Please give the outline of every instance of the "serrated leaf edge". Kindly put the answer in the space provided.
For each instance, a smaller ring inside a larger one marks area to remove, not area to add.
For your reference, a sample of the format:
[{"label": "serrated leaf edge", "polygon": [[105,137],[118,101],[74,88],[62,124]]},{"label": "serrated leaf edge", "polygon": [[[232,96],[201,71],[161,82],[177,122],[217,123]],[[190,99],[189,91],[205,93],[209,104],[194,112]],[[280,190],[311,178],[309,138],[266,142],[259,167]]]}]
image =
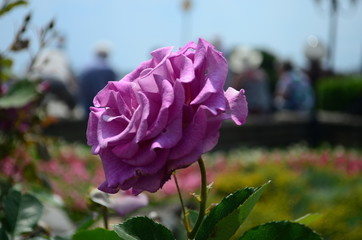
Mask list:
[{"label": "serrated leaf edge", "polygon": [[[222,202],[227,201],[235,194],[236,194],[241,191],[246,190],[253,190],[253,193],[243,202],[236,208],[228,213],[224,217],[219,220],[220,221],[224,219],[230,215],[230,214],[236,210],[249,199],[261,189],[263,188],[271,182],[271,180],[267,181],[267,182],[260,186],[255,188],[256,187],[246,187],[242,189],[240,189],[236,191],[235,192],[228,195],[216,206],[210,211],[210,213],[204,220],[219,206]],[[197,233],[195,239],[198,239],[198,235]],[[199,229],[201,229],[204,222],[203,222]],[[264,191],[264,190],[265,189],[261,190]],[[209,234],[208,235],[209,237]]]},{"label": "serrated leaf edge", "polygon": [[288,223],[297,224],[302,226],[307,229],[311,231],[315,234],[321,239],[319,240],[323,240],[323,237],[313,229],[311,228],[310,228],[304,224],[299,223],[294,221],[283,220],[281,221],[272,221],[264,223],[265,224],[258,225],[247,230],[239,239],[240,240],[241,240],[245,233],[249,231],[258,229],[259,228],[269,224],[280,223]]},{"label": "serrated leaf edge", "polygon": [[136,219],[145,219],[150,220],[154,223],[152,224],[158,225],[168,230],[171,234],[173,237],[173,235],[170,229],[169,229],[161,223],[157,222],[150,218],[145,216],[136,216],[128,219],[122,223],[118,224],[114,224],[113,227],[114,231],[116,232],[118,236],[122,238],[124,236],[120,236],[116,229],[121,229],[123,233],[124,231],[126,235],[126,237],[130,237],[133,240],[139,240],[130,235],[121,228],[120,225],[122,225],[126,222]]}]

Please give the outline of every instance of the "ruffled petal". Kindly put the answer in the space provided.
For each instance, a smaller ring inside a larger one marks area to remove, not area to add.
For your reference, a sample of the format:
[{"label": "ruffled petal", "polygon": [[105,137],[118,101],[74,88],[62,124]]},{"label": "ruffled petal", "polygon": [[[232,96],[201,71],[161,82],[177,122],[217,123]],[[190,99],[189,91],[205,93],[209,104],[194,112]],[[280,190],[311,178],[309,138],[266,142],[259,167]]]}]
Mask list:
[{"label": "ruffled petal", "polygon": [[[156,153],[155,151],[151,149],[151,145],[149,142],[148,144],[138,145],[139,149],[138,149],[137,153],[130,158],[128,159],[124,158],[120,159],[127,164],[131,166],[139,168],[140,167],[146,166],[154,162],[156,158]],[[137,175],[141,175],[143,174],[141,170],[138,170],[140,171],[135,174]]]},{"label": "ruffled petal", "polygon": [[193,100],[190,104],[201,104],[209,98],[214,93],[220,92],[219,93],[223,92],[223,87],[225,83],[228,69],[227,64],[224,58],[218,54],[210,46],[203,44],[201,40],[199,43],[200,44],[208,49],[204,50],[201,46],[200,51],[202,50],[202,52],[206,51],[206,55],[201,55],[203,56],[197,58],[198,62],[197,63],[195,59],[195,65],[199,65],[198,68],[196,66],[196,78],[200,83],[201,88],[197,96]]},{"label": "ruffled petal", "polygon": [[171,61],[172,66],[175,76],[178,76],[179,81],[185,83],[191,82],[195,77],[194,69],[192,60],[184,55],[177,55],[177,56],[170,58],[170,63]]},{"label": "ruffled petal", "polygon": [[103,108],[98,108],[90,107],[91,111],[89,115],[89,119],[88,121],[86,134],[87,138],[87,144],[92,146],[92,153],[94,154],[98,154],[100,149],[100,147],[99,142],[97,136],[99,120],[101,115],[103,114],[104,110]]},{"label": "ruffled petal", "polygon": [[119,158],[125,158],[129,159],[131,158],[138,152],[139,148],[138,144],[134,142],[127,142],[129,143],[119,144],[117,145],[112,148],[112,153],[118,157]]},{"label": "ruffled petal", "polygon": [[170,159],[178,159],[188,154],[199,145],[202,140],[204,136],[207,124],[207,116],[205,110],[201,108],[199,108],[193,117],[193,119],[191,123],[184,129],[182,138],[178,144],[173,148],[171,153],[170,155]]},{"label": "ruffled petal", "polygon": [[229,87],[225,93],[225,96],[228,102],[229,108],[228,112],[227,112],[230,116],[230,117],[236,124],[240,125],[245,124],[248,113],[248,108],[246,99],[243,88],[239,91]]},{"label": "ruffled petal", "polygon": [[123,140],[131,140],[135,135],[136,130],[140,120],[142,113],[142,107],[139,106],[135,111],[129,123],[126,128],[123,128],[123,125],[118,122],[114,121],[109,122],[105,121],[101,118],[100,120],[99,118],[99,126],[97,130],[97,134],[99,145],[100,143],[101,148],[105,148],[107,147],[109,143],[118,141]]},{"label": "ruffled petal", "polygon": [[161,87],[160,93],[162,98],[161,99],[161,108],[157,109],[152,108],[151,111],[158,111],[158,113],[157,117],[153,123],[152,123],[147,132],[147,135],[145,139],[150,139],[155,137],[161,133],[165,128],[167,125],[168,121],[169,109],[170,107],[173,103],[175,98],[174,93],[175,95],[174,90],[170,82],[166,80],[162,80],[164,81],[160,82]]},{"label": "ruffled petal", "polygon": [[139,96],[140,110],[142,112],[139,120],[140,123],[139,123],[136,135],[136,142],[140,142],[145,136],[147,132],[148,128],[148,124],[147,119],[149,117],[150,111],[150,105],[149,101],[143,92],[139,92],[138,95]]},{"label": "ruffled petal", "polygon": [[221,127],[222,123],[222,118],[219,116],[218,116],[214,118],[211,118],[208,120],[207,127],[203,141],[202,140],[203,144],[202,152],[205,153],[211,150],[217,145],[219,137],[220,131],[219,131]]},{"label": "ruffled petal", "polygon": [[156,148],[163,148],[161,149],[171,148],[175,146],[179,142],[182,137],[182,118],[180,117],[181,118],[177,118],[167,125],[162,132],[157,138],[155,138],[151,147],[151,148],[155,149]]},{"label": "ruffled petal", "polygon": [[100,190],[109,193],[114,193],[118,192],[121,188],[122,184],[126,181],[134,177],[134,174],[131,167],[126,164],[120,164],[120,162],[118,158],[111,151],[107,150],[101,150],[99,154],[102,160],[103,167],[106,179],[98,188]]}]

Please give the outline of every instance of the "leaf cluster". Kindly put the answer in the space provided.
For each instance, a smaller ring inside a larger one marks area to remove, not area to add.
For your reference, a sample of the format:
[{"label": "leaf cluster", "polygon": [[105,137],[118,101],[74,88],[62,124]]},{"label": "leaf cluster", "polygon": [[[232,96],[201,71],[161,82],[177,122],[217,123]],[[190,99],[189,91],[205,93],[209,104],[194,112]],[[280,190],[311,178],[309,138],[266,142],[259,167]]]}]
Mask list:
[{"label": "leaf cluster", "polygon": [[[261,196],[268,184],[267,183],[257,188],[245,188],[237,191],[224,198],[217,206],[211,209],[208,215],[204,218],[200,227],[195,236],[194,240],[251,240],[255,239],[268,240],[277,239],[306,240],[322,240],[319,235],[305,225],[317,219],[317,215],[308,215],[295,221],[283,221],[271,222],[260,225],[241,233],[238,231]],[[84,230],[75,234],[72,240],[90,240],[111,239],[134,240],[174,240],[175,238],[170,230],[164,226],[146,217],[133,217],[120,224],[114,226],[114,232],[102,229]]]},{"label": "leaf cluster", "polygon": [[23,194],[15,189],[9,188],[5,188],[5,184],[2,184],[1,193],[1,210],[0,219],[1,223],[0,230],[0,239],[5,240],[10,240],[22,238],[25,239],[25,238],[30,239],[35,235],[40,233],[39,229],[37,229],[37,224],[40,219],[42,214],[43,206],[41,202],[37,198],[30,194]]}]

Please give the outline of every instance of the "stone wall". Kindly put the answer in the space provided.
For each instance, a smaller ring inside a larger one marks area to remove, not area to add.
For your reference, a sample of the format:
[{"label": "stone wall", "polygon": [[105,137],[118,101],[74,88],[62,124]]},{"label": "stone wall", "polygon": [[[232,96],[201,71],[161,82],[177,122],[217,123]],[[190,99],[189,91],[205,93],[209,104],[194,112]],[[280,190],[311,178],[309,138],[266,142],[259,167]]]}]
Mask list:
[{"label": "stone wall", "polygon": [[[319,112],[316,123],[311,122],[308,116],[304,114],[288,113],[279,113],[264,115],[254,115],[249,116],[246,124],[242,126],[237,126],[233,123],[228,121],[223,124],[220,134],[219,143],[214,150],[227,150],[233,148],[242,146],[249,147],[282,147],[298,143],[305,143],[313,145],[321,143],[328,143],[334,145],[344,145],[350,147],[362,147],[362,117],[337,113],[333,113]],[[86,133],[87,121],[67,121],[63,120],[45,129],[44,134],[59,137],[70,142],[77,142],[86,143]]]}]

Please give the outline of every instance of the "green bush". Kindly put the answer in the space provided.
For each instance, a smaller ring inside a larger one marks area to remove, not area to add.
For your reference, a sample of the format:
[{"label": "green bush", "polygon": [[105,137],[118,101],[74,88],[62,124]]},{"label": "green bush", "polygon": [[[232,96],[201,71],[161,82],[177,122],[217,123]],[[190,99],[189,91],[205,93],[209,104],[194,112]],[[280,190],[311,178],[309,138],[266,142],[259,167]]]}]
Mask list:
[{"label": "green bush", "polygon": [[340,77],[329,77],[323,78],[318,82],[317,87],[317,105],[319,109],[331,111],[354,112],[361,110],[356,109],[361,107],[356,104],[361,104],[362,98],[362,77],[358,76],[342,76]]}]

